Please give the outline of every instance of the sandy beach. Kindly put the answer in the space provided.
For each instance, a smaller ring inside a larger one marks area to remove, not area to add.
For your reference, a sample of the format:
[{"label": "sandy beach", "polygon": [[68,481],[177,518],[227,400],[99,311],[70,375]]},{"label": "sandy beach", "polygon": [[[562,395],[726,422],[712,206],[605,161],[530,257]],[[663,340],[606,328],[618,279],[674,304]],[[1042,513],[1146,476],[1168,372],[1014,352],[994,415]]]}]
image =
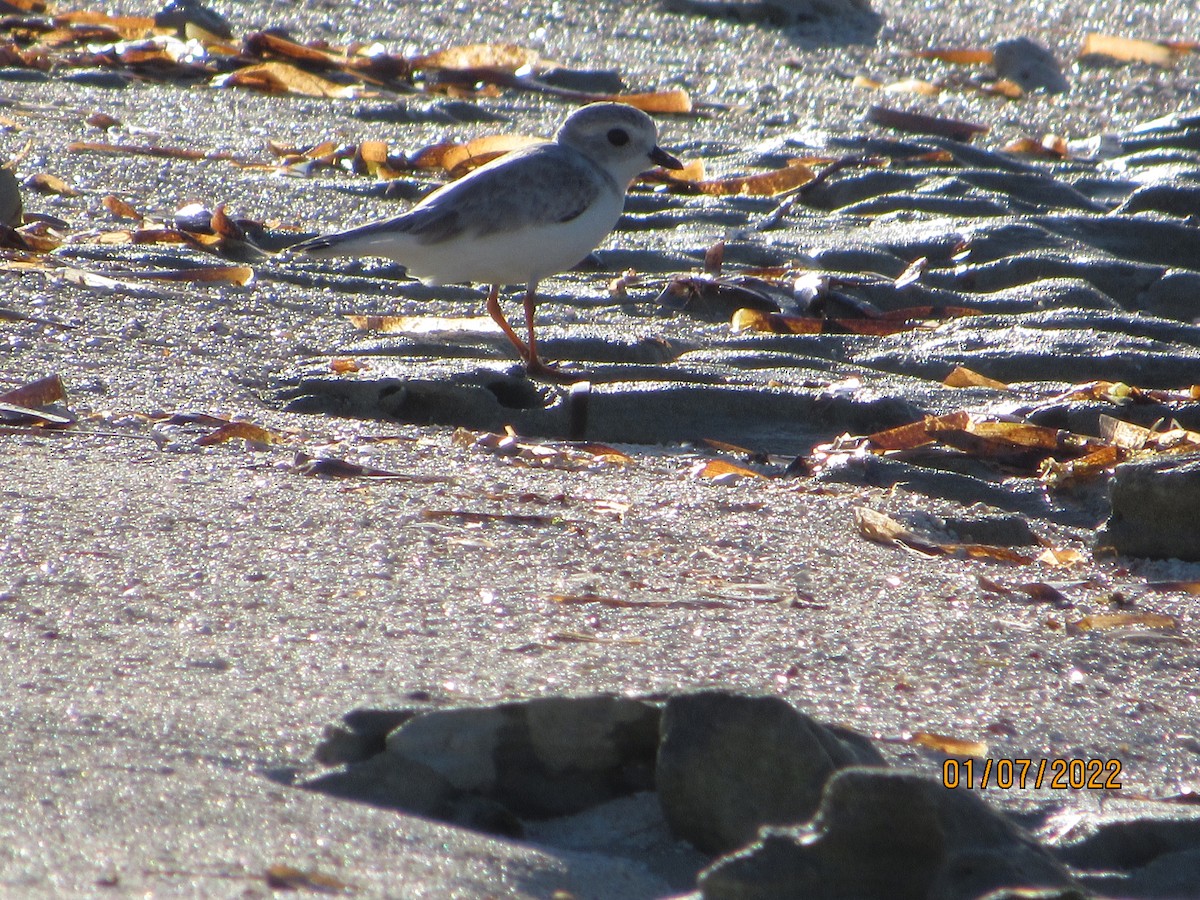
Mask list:
[{"label": "sandy beach", "polygon": [[[324,768],[312,758],[324,727],[354,709],[468,705],[586,693],[661,695],[713,686],[782,697],[813,716],[871,737],[891,763],[937,776],[945,756],[910,743],[916,731],[986,743],[988,756],[1120,759],[1124,791],[990,791],[987,800],[1059,840],[1116,816],[1187,817],[1188,805],[1155,802],[1194,791],[1198,750],[1195,597],[1146,585],[1200,580],[1200,564],[1119,557],[1092,551],[1107,508],[1103,483],[1054,494],[1027,471],[948,490],[936,476],[781,477],[789,462],[832,440],[962,408],[1000,416],[1092,379],[1184,390],[1200,382],[1188,255],[1150,226],[1190,236],[1195,220],[1153,209],[1106,245],[1084,232],[1148,185],[1195,190],[1195,148],[1168,142],[1107,160],[1011,157],[1030,182],[999,182],[990,165],[1021,137],[1085,142],[1196,108],[1200,56],[1179,52],[1170,65],[1077,59],[1089,32],[1154,41],[1200,40],[1200,12],[1191,4],[1053,2],[1020,14],[993,2],[873,3],[874,16],[789,25],[668,10],[651,3],[290,3],[213,2],[236,37],[279,26],[297,41],[379,45],[409,57],[467,43],[514,43],[572,70],[616,71],[629,92],[687,91],[693,113],[657,116],[662,146],[716,178],[780,169],[789,158],[944,151],[951,144],[866,121],[874,104],[988,127],[934,172],[908,162],[850,174],[767,230],[746,230],[782,198],[672,193],[644,184],[631,193],[625,219],[588,266],[546,281],[539,313],[549,354],[596,369],[587,441],[614,447],[613,455],[560,445],[566,394],[526,381],[505,343],[463,321],[484,314],[477,288],[415,286],[385,261],[298,262],[275,252],[294,240],[390,214],[442,176],[407,171],[393,185],[337,167],[284,171],[270,148],[383,141],[396,154],[495,132],[547,136],[576,103],[545,92],[502,88],[472,97],[366,88],[347,98],[297,96],[137,76],[136,68],[0,68],[0,149],[15,165],[25,212],[61,219],[72,238],[36,265],[4,267],[0,390],[58,374],[75,427],[49,432],[38,423],[0,428],[0,680],[1,684],[0,894],[13,897],[270,896],[273,865],[325,875],[354,897],[653,898],[692,889],[662,844],[610,852],[601,833],[635,813],[541,826],[523,842],[294,788]],[[907,264],[929,257],[923,304],[981,300],[980,319],[892,335],[733,335],[728,314],[697,316],[659,301],[672,278],[698,273],[709,247],[726,239],[725,275],[763,267],[860,277],[882,308]],[[1041,546],[1074,553],[1070,565],[932,556],[865,539],[855,517],[862,506],[924,522],[992,516],[1026,522]],[[1060,61],[1070,91],[996,97],[990,67],[914,57],[927,49],[985,49],[1015,36],[1039,42]],[[95,237],[168,223],[190,202],[259,224],[266,252],[241,261],[178,242]],[[454,318],[465,338],[361,331],[349,315]],[[1116,633],[1075,626],[1128,600],[1174,625]],[[154,280],[144,273],[198,264],[253,268],[246,283]],[[391,478],[307,478],[297,453],[391,472]],[[946,389],[944,374],[972,360],[1014,392]],[[272,440],[200,441],[230,418],[268,430]],[[974,233],[979,286],[953,280],[957,244]],[[713,478],[702,467],[715,457],[771,477]],[[86,151],[85,142],[177,148],[190,154]],[[706,437],[770,453],[765,464],[698,443]],[[1064,242],[1052,250],[1021,245],[1034,225]],[[61,177],[74,191],[41,191],[26,181],[41,172]],[[940,85],[935,96],[887,86],[909,78]],[[1066,607],[1012,588],[1052,584]],[[641,277],[622,299],[609,284],[633,268]],[[145,220],[119,218],[107,196],[128,202]],[[154,15],[154,3],[123,3],[112,13]],[[506,423],[527,443],[498,447]],[[1170,412],[1189,423],[1194,401]]]}]

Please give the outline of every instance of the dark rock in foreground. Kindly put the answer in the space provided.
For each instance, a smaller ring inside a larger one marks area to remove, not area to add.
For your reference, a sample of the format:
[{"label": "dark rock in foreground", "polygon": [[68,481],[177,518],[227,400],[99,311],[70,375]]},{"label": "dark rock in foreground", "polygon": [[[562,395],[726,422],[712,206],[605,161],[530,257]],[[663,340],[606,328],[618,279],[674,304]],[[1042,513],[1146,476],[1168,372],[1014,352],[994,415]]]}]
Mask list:
[{"label": "dark rock in foreground", "polygon": [[329,729],[317,755],[322,761],[347,763],[343,768],[306,782],[304,787],[371,804],[401,810],[481,830],[510,834],[520,832],[518,816],[534,819],[573,814],[622,796],[651,788],[660,714],[658,705],[628,698],[594,696],[579,698],[543,698],[488,707],[437,709],[426,712],[375,710],[346,717],[350,729]]},{"label": "dark rock in foreground", "polygon": [[[1172,900],[1193,896],[1200,872],[1200,819],[1174,806],[1163,817],[1081,824],[1085,836],[1059,846],[1044,845],[969,790],[952,790],[923,775],[889,768],[866,738],[846,729],[820,725],[781,698],[708,690],[659,701],[606,695],[543,698],[478,707],[363,709],[350,712],[317,749],[319,760],[343,765],[303,784],[306,789],[490,833],[644,864],[675,891],[698,887],[690,900],[788,900],[803,897],[855,900],[1031,900],[1075,900],[1095,896]],[[699,867],[725,853],[697,877]]]},{"label": "dark rock in foreground", "polygon": [[998,77],[1014,81],[1025,91],[1044,90],[1048,93],[1061,93],[1070,90],[1070,83],[1063,74],[1059,63],[1052,53],[1044,46],[1025,37],[999,41],[993,48],[994,58],[993,64]]},{"label": "dark rock in foreground", "polygon": [[1196,528],[1200,506],[1200,458],[1194,455],[1183,458],[1160,458],[1123,464],[1117,467],[1111,483],[1112,514],[1098,539],[1099,547],[1110,547],[1120,554],[1153,558],[1176,558],[1189,561],[1200,561],[1200,529]]},{"label": "dark rock in foreground", "polygon": [[1080,898],[1086,896],[1064,866],[1034,839],[970,792],[949,790],[936,781],[909,773],[851,767],[835,774],[828,783],[819,811],[808,827],[765,829],[758,843],[720,861],[699,876],[703,900],[778,900],[800,897],[876,900],[974,900],[1010,889],[1039,890],[1026,896]]},{"label": "dark rock in foreground", "polygon": [[1196,896],[1200,885],[1200,820],[1193,818],[1140,818],[1102,823],[1087,837],[1055,849],[1058,856],[1081,873],[1080,880],[1103,895],[1126,898],[1186,898]]},{"label": "dark rock in foreground", "polygon": [[659,708],[651,703],[625,698],[599,696],[579,698],[542,698],[488,708],[470,708],[433,711],[408,721],[387,737],[387,754],[401,764],[415,763],[429,766],[461,789],[490,796],[522,816],[537,818],[570,814],[620,796],[647,789],[652,783],[654,753],[658,742]]},{"label": "dark rock in foreground", "polygon": [[671,697],[664,711],[656,777],[660,802],[671,830],[705,852],[716,854],[737,849],[753,839],[762,825],[795,824],[807,821],[816,809],[827,779],[839,768],[861,764],[885,765],[883,759],[859,735],[822,726],[780,698],[769,696],[753,697],[717,691]]}]

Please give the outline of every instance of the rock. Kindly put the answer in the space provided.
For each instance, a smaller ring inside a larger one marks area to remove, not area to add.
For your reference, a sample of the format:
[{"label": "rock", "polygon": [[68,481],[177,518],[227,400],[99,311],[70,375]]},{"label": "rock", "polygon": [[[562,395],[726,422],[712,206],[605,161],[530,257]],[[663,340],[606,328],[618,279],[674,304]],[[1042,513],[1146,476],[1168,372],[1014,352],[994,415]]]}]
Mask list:
[{"label": "rock", "polygon": [[[1009,211],[1007,204],[1000,200],[978,195],[969,191],[962,195],[938,193],[936,187],[929,193],[894,193],[848,205],[840,211],[849,216],[866,216],[909,215],[915,212],[938,216],[965,218],[988,218],[1001,216]],[[952,192],[956,189],[954,185],[944,185],[945,190]]]},{"label": "rock", "polygon": [[[927,278],[929,284],[913,284],[898,292],[892,284],[861,280],[843,289],[844,293],[871,303],[883,310],[887,310],[916,305],[943,307],[967,304],[977,310],[991,314],[1022,313],[1064,308],[1113,310],[1121,308],[1110,297],[1085,280],[1077,277],[1041,277],[1035,273],[1031,281],[964,296],[955,280],[969,281],[973,274],[964,266],[964,271],[958,278],[938,272]],[[997,275],[1003,278],[1002,266],[990,266],[980,273],[984,279]],[[1039,267],[1035,264],[1023,269],[1031,274]],[[1013,268],[1024,268],[1018,264]]]},{"label": "rock", "polygon": [[[664,882],[660,891],[635,895],[649,900],[694,889],[697,873],[711,862],[710,858],[673,836],[665,823],[656,795],[652,792],[644,792],[613,800],[574,815],[547,820],[526,822],[524,838],[527,842],[551,846],[558,852],[585,853],[591,857],[624,858],[648,870]],[[608,895],[615,900],[630,900],[633,894]]]},{"label": "rock", "polygon": [[665,0],[664,7],[671,11],[684,12],[748,22],[766,21],[770,24],[783,27],[826,19],[837,20],[872,15],[869,0]]},{"label": "rock", "polygon": [[1098,893],[1108,896],[1136,898],[1185,898],[1194,896],[1200,881],[1200,849],[1192,849],[1163,854],[1143,867],[1128,873],[1105,873],[1097,875],[1080,874],[1079,880]]},{"label": "rock", "polygon": [[155,26],[162,28],[174,28],[182,37],[188,37],[187,32],[188,26],[197,26],[207,32],[227,40],[233,37],[232,28],[224,17],[196,0],[171,0],[155,16]]},{"label": "rock", "polygon": [[1110,487],[1112,512],[1097,540],[1098,547],[1109,548],[1123,555],[1160,559],[1173,558],[1189,561],[1200,561],[1200,530],[1196,529],[1197,511],[1200,507],[1200,454],[1179,458],[1153,459],[1122,464],[1116,468]]},{"label": "rock", "polygon": [[51,76],[47,73],[39,70],[17,69],[0,69],[0,81],[8,82],[39,83],[47,82],[51,80]]},{"label": "rock", "polygon": [[314,759],[327,766],[364,761],[385,751],[387,734],[418,713],[411,709],[394,710],[356,709],[343,716],[344,727],[330,725],[325,727],[322,741],[314,751]]},{"label": "rock", "polygon": [[[902,192],[911,192],[918,189],[923,179],[919,173],[887,169],[875,169],[862,172],[849,171],[841,177],[823,182],[808,191],[805,196],[806,205],[825,210],[841,209],[877,197]],[[824,262],[828,268],[836,268]]]},{"label": "rock", "polygon": [[816,809],[827,778],[839,768],[859,764],[884,765],[884,761],[868,743],[849,732],[824,727],[779,698],[770,696],[753,697],[719,691],[707,691],[670,698],[663,714],[656,780],[665,818],[674,833],[706,853],[721,853],[740,847],[754,838],[762,824],[796,824],[807,820]]},{"label": "rock", "polygon": [[[1165,268],[1144,265],[1116,259],[1101,259],[1085,253],[1035,252],[1015,254],[984,263],[965,265],[952,272],[929,273],[925,280],[927,284],[987,294],[998,290],[1029,291],[1040,283],[1070,283],[1087,285],[1103,298],[1102,302],[1084,302],[1084,306],[1113,308],[1114,304],[1134,304],[1139,296],[1165,273]],[[1055,297],[1053,289],[1048,295],[1043,291],[1043,305],[1056,308],[1078,305],[1073,297],[1065,294]]]},{"label": "rock", "polygon": [[1074,868],[1085,870],[1135,870],[1149,865],[1155,860],[1168,855],[1194,850],[1200,846],[1200,818],[1193,816],[1179,818],[1177,812],[1172,810],[1172,817],[1143,817],[1104,822],[1094,826],[1086,836],[1062,845],[1057,850],[1058,857]]},{"label": "rock", "polygon": [[1200,848],[1192,848],[1161,855],[1146,866],[1131,874],[1122,891],[1131,896],[1156,897],[1183,897],[1196,892],[1200,882]]},{"label": "rock", "polygon": [[1075,277],[1056,277],[1036,280],[972,297],[973,306],[989,312],[1011,312],[1015,313],[1063,308],[1116,310],[1121,308],[1112,298],[1086,280]]},{"label": "rock", "polygon": [[956,179],[977,189],[987,191],[994,195],[1007,197],[1015,210],[1024,205],[1028,208],[1056,208],[1062,210],[1077,210],[1094,213],[1105,213],[1111,208],[1109,204],[1090,197],[1076,186],[1062,179],[1040,172],[1016,172],[986,168],[977,169],[965,166],[954,175]]},{"label": "rock", "polygon": [[308,789],[495,833],[517,835],[522,829],[518,816],[537,818],[576,813],[609,800],[651,788],[660,712],[656,704],[618,697],[597,696],[577,698],[544,698],[495,706],[423,710],[356,710],[344,716],[345,727],[329,727],[315,754],[320,761],[346,765],[301,785]]},{"label": "rock", "polygon": [[904,210],[905,203],[921,197],[964,198],[975,204],[986,200],[990,209],[1015,213],[1046,207],[1104,213],[1109,208],[1090,198],[1068,183],[1044,174],[980,168],[963,165],[954,170],[937,173],[893,172],[861,173],[822,185],[805,196],[806,203],[823,208],[836,208],[848,213],[875,210],[882,212]]},{"label": "rock", "polygon": [[1017,83],[1026,93],[1040,89],[1050,93],[1061,93],[1069,90],[1070,84],[1064,75],[1056,58],[1046,47],[1028,38],[1022,37],[998,42],[993,48],[993,66],[998,77]]},{"label": "rock", "polygon": [[612,696],[550,697],[486,707],[436,710],[411,718],[388,736],[386,756],[431,768],[456,789],[490,797],[521,816],[539,818],[572,814],[617,797],[648,789],[652,784],[660,711],[653,703]]},{"label": "rock", "polygon": [[605,94],[617,94],[629,89],[618,70],[585,70],[562,67],[555,67],[539,74],[536,78],[539,82],[568,90]]},{"label": "rock", "polygon": [[761,5],[767,8],[769,20],[776,24],[789,25],[822,19],[846,19],[871,13],[871,6],[869,0],[765,0]]},{"label": "rock", "polygon": [[1200,821],[1193,812],[1182,813],[1177,809],[1165,814],[1164,818],[1141,817],[1100,823],[1085,837],[1056,848],[1057,855],[1079,873],[1080,880],[1099,893],[1111,896],[1147,898],[1180,898],[1194,896],[1200,880]]},{"label": "rock", "polygon": [[757,842],[741,852],[722,859],[699,876],[703,900],[783,900],[795,897],[852,897],[858,900],[971,900],[988,896],[1007,896],[1006,889],[1044,892],[1018,895],[1068,898],[1085,896],[1066,868],[1028,834],[986,805],[974,792],[947,790],[940,782],[914,773],[850,767],[835,774],[828,783],[818,813],[807,828],[766,828]]}]

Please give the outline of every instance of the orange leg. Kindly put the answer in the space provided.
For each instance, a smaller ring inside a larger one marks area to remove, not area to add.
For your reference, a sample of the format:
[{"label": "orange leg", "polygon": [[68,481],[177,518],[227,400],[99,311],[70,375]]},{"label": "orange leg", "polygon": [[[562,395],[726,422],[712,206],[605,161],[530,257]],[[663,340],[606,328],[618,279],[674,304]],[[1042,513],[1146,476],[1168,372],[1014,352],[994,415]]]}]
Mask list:
[{"label": "orange leg", "polygon": [[500,328],[516,349],[522,360],[528,365],[531,359],[535,358],[531,349],[516,333],[503,314],[499,302],[499,285],[492,285],[487,296],[486,305],[487,312]]},{"label": "orange leg", "polygon": [[526,328],[528,337],[529,356],[527,360],[527,367],[541,371],[546,368],[538,356],[536,343],[535,328],[536,302],[536,283],[530,283],[527,287],[523,302]]},{"label": "orange leg", "polygon": [[529,375],[542,377],[547,380],[571,383],[579,380],[579,376],[573,376],[562,372],[552,365],[545,362],[541,359],[537,351],[535,331],[536,299],[536,283],[529,283],[524,298],[524,309],[528,342],[529,356],[526,360],[526,370]]},{"label": "orange leg", "polygon": [[524,363],[527,374],[558,382],[578,382],[579,377],[562,373],[556,368],[544,362],[537,353],[535,330],[534,325],[536,308],[536,284],[529,284],[524,299],[524,308],[528,338],[528,344],[521,339],[504,316],[499,303],[499,285],[492,285],[487,296],[486,307],[489,314],[516,349]]}]

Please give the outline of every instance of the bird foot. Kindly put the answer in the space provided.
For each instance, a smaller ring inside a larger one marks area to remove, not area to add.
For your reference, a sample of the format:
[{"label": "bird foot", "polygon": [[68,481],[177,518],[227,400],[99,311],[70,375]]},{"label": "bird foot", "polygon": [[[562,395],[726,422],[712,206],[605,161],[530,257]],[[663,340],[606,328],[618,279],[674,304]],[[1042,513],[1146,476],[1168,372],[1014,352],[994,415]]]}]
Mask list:
[{"label": "bird foot", "polygon": [[562,384],[571,384],[588,379],[587,373],[581,371],[575,372],[564,371],[557,366],[544,361],[539,357],[535,356],[525,360],[524,365],[526,373],[530,378]]}]

